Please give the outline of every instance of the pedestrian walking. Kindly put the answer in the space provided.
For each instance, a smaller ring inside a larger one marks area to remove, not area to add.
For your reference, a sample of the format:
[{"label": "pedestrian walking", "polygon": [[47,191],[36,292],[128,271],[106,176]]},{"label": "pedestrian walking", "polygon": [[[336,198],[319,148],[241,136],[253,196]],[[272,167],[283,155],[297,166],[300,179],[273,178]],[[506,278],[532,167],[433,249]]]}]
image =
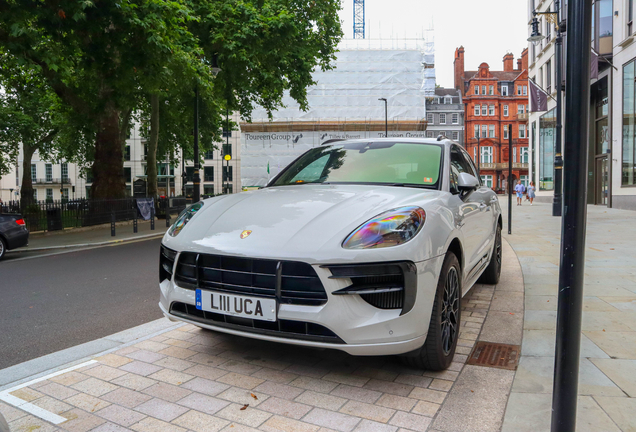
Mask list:
[{"label": "pedestrian walking", "polygon": [[530,205],[533,205],[533,201],[535,197],[535,191],[536,189],[534,185],[534,182],[531,181],[527,189],[527,196],[530,201]]},{"label": "pedestrian walking", "polygon": [[519,179],[514,189],[516,193],[517,199],[517,205],[521,207],[522,203],[523,194],[525,191],[525,187],[521,182]]}]

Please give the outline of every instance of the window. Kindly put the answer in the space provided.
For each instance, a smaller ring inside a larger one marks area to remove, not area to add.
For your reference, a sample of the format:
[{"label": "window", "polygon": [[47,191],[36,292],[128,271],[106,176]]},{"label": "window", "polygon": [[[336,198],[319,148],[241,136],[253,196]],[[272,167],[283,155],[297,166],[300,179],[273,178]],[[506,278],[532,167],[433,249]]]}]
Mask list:
[{"label": "window", "polygon": [[502,85],[501,90],[501,95],[504,96],[508,96],[508,86],[506,85]]},{"label": "window", "polygon": [[523,86],[523,94],[524,96],[528,95],[528,88],[527,86]]},{"label": "window", "polygon": [[480,163],[493,163],[493,147],[491,146],[484,146],[480,147]]},{"label": "window", "polygon": [[517,86],[517,95],[520,95],[518,96],[522,95],[522,86]]},{"label": "window", "polygon": [[459,115],[457,113],[453,113],[455,114],[452,114],[452,124],[455,125],[459,124],[459,119],[458,121]]},{"label": "window", "polygon": [[477,85],[475,85],[474,89],[474,93],[475,95],[479,95],[480,94],[479,90],[479,86]]},{"label": "window", "polygon": [[512,158],[513,163],[516,163],[517,161],[517,148],[515,147],[513,147],[513,160]]},{"label": "window", "polygon": [[479,105],[475,105],[474,108],[474,115],[476,116],[480,116],[481,108],[481,106]]},{"label": "window", "polygon": [[527,175],[520,175],[520,179],[522,184],[527,188],[527,187],[529,183],[529,176]]},{"label": "window", "polygon": [[489,105],[488,110],[488,115],[490,116],[494,116],[495,114],[495,106],[493,105]]},{"label": "window", "polygon": [[518,110],[518,114],[524,114],[525,105],[521,104],[520,104],[517,106]]},{"label": "window", "polygon": [[[233,167],[231,166],[223,166],[223,181],[233,181],[232,170]],[[228,169],[229,167],[229,171]]]},{"label": "window", "polygon": [[214,185],[205,184],[204,186],[203,184],[203,191],[204,195],[209,196],[214,196]]},{"label": "window", "polygon": [[68,171],[68,164],[66,163],[62,163],[61,166],[61,173],[62,181],[67,182],[69,182]]},{"label": "window", "polygon": [[428,113],[427,116],[427,122],[432,125],[433,123],[434,125],[434,118],[432,113]]},{"label": "window", "polygon": [[445,97],[444,100],[444,104],[452,104],[452,98],[450,97]]},{"label": "window", "polygon": [[[552,37],[552,24],[548,21],[546,21],[546,43],[550,41]],[[549,6],[547,10],[547,12],[551,12],[551,6]]]},{"label": "window", "polygon": [[546,90],[548,94],[551,94],[551,85],[552,79],[551,74],[552,76],[551,67],[551,60],[546,61]]},{"label": "window", "polygon": [[474,136],[475,138],[479,138],[479,125],[474,125]]},{"label": "window", "polygon": [[229,183],[229,184],[224,185],[224,187],[226,191],[226,193],[231,194],[233,193],[233,184]]},{"label": "window", "polygon": [[527,147],[521,147],[520,150],[520,163],[529,163],[529,148]]},{"label": "window", "polygon": [[206,166],[205,168],[204,166],[204,181],[209,182],[213,182],[214,180],[214,167],[210,166]]},{"label": "window", "polygon": [[131,183],[132,181],[131,171],[131,167],[124,167],[124,176],[125,180],[127,183]]},{"label": "window", "polygon": [[443,125],[444,124],[446,124],[446,114],[444,113],[440,113],[439,116],[439,123]]},{"label": "window", "polygon": [[223,144],[223,155],[228,155],[228,153],[231,157],[232,153],[232,145],[230,144]]},{"label": "window", "polygon": [[130,161],[131,154],[131,150],[130,145],[126,145],[124,149],[124,160],[126,161]]},{"label": "window", "polygon": [[628,0],[628,4],[627,25],[627,36],[631,36],[633,32],[633,0]]},{"label": "window", "polygon": [[481,136],[482,138],[486,138],[487,137],[487,133],[488,127],[487,125],[482,125],[481,128]]},{"label": "window", "polygon": [[483,184],[487,187],[492,188],[493,186],[493,176],[491,175],[482,175],[480,176]]},{"label": "window", "polygon": [[186,182],[193,182],[194,174],[194,167],[187,167],[185,168],[186,172]]},{"label": "window", "polygon": [[459,132],[457,131],[453,131],[452,134],[452,138],[454,141],[458,141],[459,139]]},{"label": "window", "polygon": [[427,131],[426,136],[429,138],[433,138],[434,136],[434,135],[433,131]]},{"label": "window", "polygon": [[[36,202],[38,198],[38,196],[37,189],[33,189],[33,198]],[[91,188],[86,188],[89,189]],[[88,193],[87,196],[88,198]]]},{"label": "window", "polygon": [[69,196],[69,189],[67,188],[63,188],[62,191],[62,199],[64,200],[68,200]]},{"label": "window", "polygon": [[53,200],[53,189],[51,188],[47,188],[46,191],[46,201],[49,202]]},{"label": "window", "polygon": [[450,169],[450,189],[451,193],[458,193],[459,191],[457,184],[458,178],[460,173],[467,173],[476,177],[477,178],[476,172],[463,151],[456,145],[451,148]]},{"label": "window", "polygon": [[475,147],[477,146],[473,147],[473,159],[476,163],[477,159],[477,147]]},{"label": "window", "polygon": [[526,126],[525,124],[521,124],[520,126],[519,124],[519,138],[526,138]]},{"label": "window", "polygon": [[503,114],[505,117],[509,116],[509,107],[508,105],[504,105],[503,108]]},{"label": "window", "polygon": [[35,164],[31,164],[31,178],[33,182],[35,182],[37,177],[37,165]]},{"label": "window", "polygon": [[482,85],[482,95],[486,95],[487,94],[486,91],[486,85]]},{"label": "window", "polygon": [[223,128],[222,135],[223,138],[227,138],[232,136],[232,131],[225,128]]},{"label": "window", "polygon": [[51,182],[53,181],[52,174],[52,164],[48,163],[46,164],[45,165],[45,178],[46,182]]},{"label": "window", "polygon": [[509,125],[504,125],[503,138],[505,139],[509,139],[508,126]]},{"label": "window", "polygon": [[636,87],[635,83],[636,73],[636,61],[632,61],[623,67],[623,117],[622,140],[622,185],[627,186],[636,185]]},{"label": "window", "polygon": [[489,93],[487,94],[491,95],[494,95],[494,87],[495,86],[491,85],[489,87]]},{"label": "window", "polygon": [[495,136],[495,125],[489,125],[489,136],[490,138],[494,138]]},{"label": "window", "polygon": [[212,160],[213,158],[213,150],[207,150],[209,151],[205,151],[204,155],[204,159],[207,160]]},{"label": "window", "polygon": [[[91,183],[93,182],[93,178],[92,169],[90,168],[86,168],[86,183]],[[88,199],[88,194],[87,197]]]},{"label": "window", "polygon": [[486,116],[487,115],[487,111],[488,107],[487,105],[482,105],[481,108],[481,114],[482,116]]}]

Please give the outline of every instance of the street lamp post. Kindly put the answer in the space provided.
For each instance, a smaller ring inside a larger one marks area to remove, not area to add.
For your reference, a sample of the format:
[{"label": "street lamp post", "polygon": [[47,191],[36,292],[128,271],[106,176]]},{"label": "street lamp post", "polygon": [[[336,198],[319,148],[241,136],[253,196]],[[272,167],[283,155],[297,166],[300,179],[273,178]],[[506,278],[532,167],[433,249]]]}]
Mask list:
[{"label": "street lamp post", "polygon": [[385,107],[385,138],[388,138],[388,114],[387,99],[385,98],[379,98],[378,100],[384,101]]},{"label": "street lamp post", "polygon": [[545,15],[549,22],[554,24],[556,29],[555,51],[556,83],[556,137],[555,148],[554,171],[554,194],[552,212],[553,216],[562,216],[562,177],[563,173],[562,142],[562,38],[560,22],[560,0],[554,0],[555,12],[541,12],[533,11],[532,33],[528,40],[536,45],[546,37],[539,33],[539,23],[536,15]]}]

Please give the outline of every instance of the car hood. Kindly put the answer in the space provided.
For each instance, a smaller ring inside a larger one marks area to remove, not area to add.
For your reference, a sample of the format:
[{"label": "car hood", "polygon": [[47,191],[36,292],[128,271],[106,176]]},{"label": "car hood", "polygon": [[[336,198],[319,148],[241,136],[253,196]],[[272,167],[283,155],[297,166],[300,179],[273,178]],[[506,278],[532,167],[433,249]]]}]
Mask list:
[{"label": "car hood", "polygon": [[[367,220],[387,210],[409,205],[423,206],[439,197],[441,192],[430,190],[402,187],[354,185],[299,185],[295,186],[273,187],[214,198],[206,200],[203,207],[176,238],[166,235],[164,242],[169,248],[172,243],[179,250],[189,250],[201,252],[264,257],[293,258],[299,256],[329,256],[329,250],[340,246],[346,236]],[[245,231],[251,231],[246,237]]]}]

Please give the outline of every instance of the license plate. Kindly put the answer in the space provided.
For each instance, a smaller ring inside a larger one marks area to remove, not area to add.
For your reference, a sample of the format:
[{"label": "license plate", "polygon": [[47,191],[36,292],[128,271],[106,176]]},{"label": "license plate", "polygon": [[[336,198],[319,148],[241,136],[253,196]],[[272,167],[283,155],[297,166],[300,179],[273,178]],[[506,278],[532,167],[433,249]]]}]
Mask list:
[{"label": "license plate", "polygon": [[204,311],[246,318],[275,322],[276,320],[276,300],[222,293],[197,289],[196,292],[196,308]]}]

